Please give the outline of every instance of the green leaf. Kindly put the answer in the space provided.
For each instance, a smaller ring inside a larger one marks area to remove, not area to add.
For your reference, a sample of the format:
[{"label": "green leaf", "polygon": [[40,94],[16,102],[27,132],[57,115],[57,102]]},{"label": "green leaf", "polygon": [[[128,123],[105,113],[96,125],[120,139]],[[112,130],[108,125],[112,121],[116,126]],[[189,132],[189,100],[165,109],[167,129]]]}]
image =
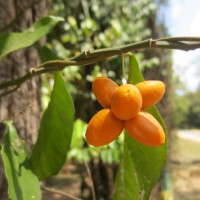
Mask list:
[{"label": "green leaf", "polygon": [[31,170],[31,165],[26,152],[26,145],[24,141],[20,140],[16,131],[13,125],[12,126],[12,122],[8,121],[9,122],[5,122],[5,123],[7,127],[7,131],[3,141],[3,144],[1,152],[5,169],[5,173],[8,181],[8,191],[9,199],[16,200],[22,200],[33,199],[37,200],[41,199],[41,197],[40,184],[38,179],[35,175]]},{"label": "green leaf", "polygon": [[55,81],[53,90],[50,102],[46,110],[43,115],[40,126],[38,138],[36,143],[33,149],[31,157],[31,161],[33,168],[34,173],[37,175],[40,180],[44,179],[58,173],[65,161],[67,152],[69,149],[71,142],[72,134],[73,130],[74,110],[73,102],[71,97],[66,87],[65,83],[58,71],[55,76]]},{"label": "green leaf", "polygon": [[128,79],[128,83],[135,84],[136,84],[140,82],[144,81],[143,75],[142,74],[140,70],[138,62],[136,58],[132,53],[129,57],[129,70]]},{"label": "green leaf", "polygon": [[42,46],[44,47],[41,47],[37,49],[39,53],[40,57],[42,63],[47,61],[54,60],[59,60],[63,59],[56,54],[50,49],[46,46]]},{"label": "green leaf", "polygon": [[59,22],[64,20],[63,18],[57,17],[50,16],[42,18],[36,22],[33,26],[28,29],[27,29],[20,33],[1,33],[0,36],[0,58],[1,58],[7,54],[19,49],[27,47],[31,45],[37,41],[43,36],[50,32],[55,25]]},{"label": "green leaf", "polygon": [[[146,146],[138,142],[132,138],[127,134],[125,134],[124,145],[124,149],[123,156],[116,178],[115,185],[114,200],[134,200],[132,199],[139,200],[148,200],[152,189],[158,180],[160,176],[162,170],[165,164],[167,156],[167,142],[164,144],[157,147],[152,147]],[[134,55],[131,55],[129,65],[129,77],[128,82],[134,84],[144,80],[139,68],[137,61]],[[163,128],[166,134],[166,128],[164,123],[162,119],[155,106],[152,106],[148,111],[159,121]]]}]

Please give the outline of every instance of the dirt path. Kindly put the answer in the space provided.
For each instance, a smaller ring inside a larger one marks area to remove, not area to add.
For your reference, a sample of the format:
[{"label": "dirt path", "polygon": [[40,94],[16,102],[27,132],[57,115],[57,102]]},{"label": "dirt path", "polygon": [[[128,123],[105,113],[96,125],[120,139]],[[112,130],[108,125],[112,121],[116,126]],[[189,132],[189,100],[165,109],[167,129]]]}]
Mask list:
[{"label": "dirt path", "polygon": [[183,131],[180,131],[176,133],[176,135],[173,140],[172,151],[170,161],[170,169],[172,181],[172,184],[174,200],[200,200],[200,131],[194,130],[187,130]]},{"label": "dirt path", "polygon": [[[80,170],[80,166],[76,167],[76,165],[72,165],[68,163],[68,164],[65,165],[62,170],[59,174],[50,178],[46,181],[46,186],[49,188],[53,188],[58,190],[59,191],[74,197],[80,197],[81,195],[81,182],[82,182],[80,173],[81,174],[85,172],[82,172],[85,170],[81,169]],[[67,197],[61,194],[59,194],[55,192],[43,191],[43,200],[71,200],[74,198]]]}]

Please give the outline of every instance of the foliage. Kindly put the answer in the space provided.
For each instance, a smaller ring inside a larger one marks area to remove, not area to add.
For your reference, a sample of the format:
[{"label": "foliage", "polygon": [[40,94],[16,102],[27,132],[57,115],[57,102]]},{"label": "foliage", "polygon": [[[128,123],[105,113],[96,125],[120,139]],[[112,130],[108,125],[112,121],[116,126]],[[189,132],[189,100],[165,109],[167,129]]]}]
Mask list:
[{"label": "foliage", "polygon": [[186,116],[186,117],[188,124],[188,128],[200,128],[200,108],[199,101],[200,89],[199,87],[197,91],[192,93],[188,93],[186,96],[188,101],[189,101],[188,112]]},{"label": "foliage", "polygon": [[[67,19],[63,27],[60,27],[60,35],[56,35],[61,39],[63,45],[69,47],[65,49],[73,49],[69,52],[71,56],[75,53],[74,50],[79,50],[83,51],[89,49],[98,48],[109,47],[115,44],[115,46],[120,45],[127,43],[131,41],[133,42],[140,41],[150,36],[150,30],[146,28],[147,16],[154,13],[156,6],[151,0],[134,1],[131,5],[129,1],[125,0],[118,2],[114,0],[104,0],[100,2],[96,0],[67,2],[58,0],[53,3],[52,14],[56,15],[59,14]],[[143,13],[138,11],[143,7]]]},{"label": "foliage", "polygon": [[[51,17],[45,17],[36,22],[33,26],[26,30],[20,33],[1,33],[0,36],[0,58],[1,58],[7,54],[16,50],[27,47],[31,45],[35,42],[37,41],[43,36],[50,32],[52,29],[58,22],[63,21],[63,18],[50,16]],[[26,40],[24,40],[24,38],[29,38]]]},{"label": "foliage", "polygon": [[173,122],[174,129],[175,128],[177,129],[182,128],[188,128],[187,116],[189,111],[188,109],[189,103],[191,99],[189,99],[184,95],[174,94],[173,99],[173,103],[174,111],[172,116]]},{"label": "foliage", "polygon": [[71,97],[66,88],[65,83],[62,79],[58,71],[55,76],[55,81],[50,103],[49,104],[43,115],[40,126],[38,138],[36,143],[33,149],[31,157],[31,161],[33,169],[33,171],[38,177],[41,180],[58,173],[62,167],[65,162],[66,156],[66,151],[68,151],[71,143],[73,125],[74,115],[74,108],[73,103]]},{"label": "foliage", "polygon": [[[24,148],[15,146],[16,139],[22,144],[20,140],[16,137],[16,130],[9,124],[10,130],[6,135],[4,141],[4,146],[1,152],[4,159],[4,163],[7,173],[9,188],[16,188],[16,191],[9,190],[10,194],[15,199],[21,198],[27,199],[25,195],[33,189],[34,195],[41,199],[40,194],[38,180],[43,180],[59,172],[65,161],[67,152],[70,158],[75,157],[81,160],[89,161],[96,156],[105,163],[119,162],[123,154],[123,156],[116,181],[116,187],[114,199],[132,199],[133,195],[137,199],[148,199],[152,188],[158,179],[166,158],[166,144],[156,148],[143,146],[127,136],[121,136],[114,142],[106,146],[100,148],[96,148],[86,145],[84,138],[84,132],[87,122],[98,109],[95,99],[91,91],[91,83],[97,75],[107,75],[112,78],[117,82],[121,81],[120,57],[117,57],[112,60],[96,64],[93,68],[72,66],[64,70],[65,80],[69,82],[68,86],[70,93],[67,91],[65,83],[59,73],[56,73],[55,77],[43,77],[46,82],[41,90],[46,91],[46,97],[43,101],[47,108],[44,112],[42,118],[37,142],[34,147],[31,156],[26,153]],[[127,0],[118,1],[112,0],[104,0],[100,3],[98,0],[82,1],[69,1],[71,2],[57,0],[53,5],[52,13],[61,15],[66,18],[66,22],[58,26],[57,32],[53,32],[49,35],[47,45],[38,49],[43,61],[54,59],[59,59],[74,56],[84,50],[88,49],[110,47],[143,40],[151,36],[151,29],[147,27],[148,22],[148,17],[155,14],[155,4],[150,0],[134,1],[133,5]],[[16,33],[8,34],[12,40],[16,45],[13,49],[11,44],[7,43],[8,46],[2,46],[2,56],[15,50],[31,45],[43,35],[47,34],[61,18],[47,18],[50,20],[45,21],[45,26],[41,20],[33,26],[35,31],[31,35],[31,40],[30,44],[27,39],[22,44],[18,45],[16,36],[24,37],[31,29],[18,34]],[[129,76],[129,82],[134,84],[142,80],[142,75],[134,56],[130,63]],[[158,64],[158,60],[153,56],[140,67],[143,69],[149,68]],[[163,122],[155,107],[148,110],[160,121],[164,129]],[[74,116],[74,108],[72,98],[74,102],[76,110],[76,119],[81,118],[75,121],[73,135],[72,131]],[[52,79],[55,85],[50,93],[49,83]],[[11,132],[14,132],[13,140],[15,140],[13,145],[9,138]],[[29,189],[26,181],[33,181],[33,187]],[[140,53],[137,58],[142,59],[145,55]],[[13,164],[12,161],[16,158],[17,162]],[[3,42],[4,37],[0,37],[0,41]],[[18,171],[21,164],[22,170]],[[71,100],[70,92],[73,95]],[[25,175],[20,177],[17,175]],[[47,107],[47,100],[49,103]]]},{"label": "foliage", "polygon": [[1,153],[3,158],[5,168],[9,186],[9,195],[11,199],[41,199],[39,184],[39,179],[42,180],[59,172],[66,160],[66,153],[69,149],[71,143],[74,114],[74,109],[71,97],[66,88],[66,86],[59,73],[57,73],[55,77],[55,81],[50,103],[43,115],[41,122],[38,139],[34,147],[30,158],[26,151],[26,141],[21,141],[18,137],[16,131],[11,122],[7,122],[8,130],[5,136],[3,146]]},{"label": "foliage", "polygon": [[[64,82],[59,73],[55,74],[55,81],[50,103],[43,116],[37,142],[30,157],[27,152],[27,141],[23,141],[17,137],[19,136],[11,122],[5,122],[7,129],[5,135],[1,152],[8,182],[8,189],[9,197],[14,200],[17,199],[41,199],[40,185],[38,179],[43,179],[53,175],[54,174],[59,172],[66,159],[66,151],[68,150],[71,143],[72,131],[74,116],[74,106],[71,97],[66,88],[65,82]],[[2,52],[7,52],[2,55],[30,45],[37,40],[43,35],[47,34],[61,18],[46,17],[40,20],[33,25],[36,31],[32,33],[30,41],[26,40],[12,49],[8,43],[9,47],[8,49],[5,45]],[[13,33],[7,35],[17,45],[18,37]],[[20,37],[27,35],[27,30],[19,34]],[[0,38],[0,42],[3,42],[4,37]]]},{"label": "foliage", "polygon": [[[15,189],[14,193],[13,191],[9,192],[13,199],[22,198],[26,198],[27,192],[26,188],[24,192],[21,195],[21,187],[24,187],[24,181],[19,186],[15,173],[13,174],[14,169],[20,170],[18,168],[23,162],[26,166],[27,174],[24,175],[25,180],[28,178],[36,181],[36,187],[38,187],[38,181],[35,176],[36,174],[39,180],[43,180],[57,173],[58,173],[65,161],[66,149],[68,152],[71,141],[74,110],[71,98],[68,92],[67,92],[65,84],[60,75],[60,73],[56,73],[53,91],[52,90],[51,100],[42,118],[37,142],[34,147],[30,158],[22,150],[23,158],[18,157],[19,160],[13,161],[14,165],[6,159],[6,155],[11,157],[11,159],[20,153],[21,149],[20,147],[17,151],[16,147],[23,145],[16,142],[17,146],[10,150],[5,150],[11,148],[10,143],[16,143],[8,140],[9,133],[14,133],[13,140],[17,141],[16,132],[14,128],[10,125],[10,130],[6,135],[2,154],[4,159],[4,163],[8,174],[9,186],[11,189],[13,184]],[[159,147],[147,147],[133,140],[133,139],[126,135],[123,145],[124,145],[123,158],[118,173],[116,181],[116,188],[114,196],[114,199],[129,199],[133,197],[139,199],[148,199],[152,188],[159,176],[166,158],[166,144]],[[136,84],[138,82],[143,80],[138,64],[134,56],[130,56],[130,61],[129,82]],[[165,129],[163,122],[155,107],[152,107],[149,111],[158,119]],[[104,152],[111,157],[111,151],[106,152],[106,149],[100,152],[101,157],[109,164],[110,160],[104,156]],[[77,132],[81,132],[79,126],[84,127],[84,123],[78,120]],[[36,192],[38,192],[32,196],[39,195],[37,188]],[[72,144],[76,146],[78,144],[74,143]],[[81,142],[78,146],[82,146]],[[153,169],[156,172],[152,173]]]},{"label": "foliage", "polygon": [[13,122],[8,121],[4,123],[6,127],[5,135],[1,152],[5,169],[6,176],[8,181],[8,194],[10,199],[15,200],[19,199],[23,200],[30,199],[41,199],[40,184],[38,179],[30,169],[31,169],[31,165],[27,151],[27,149],[26,142],[22,140],[18,137],[18,134],[12,123]]},{"label": "foliage", "polygon": [[173,102],[174,110],[177,112],[174,112],[173,116],[174,124],[175,128],[189,129],[190,128],[200,128],[200,107],[199,102],[200,88],[198,88],[195,92],[185,91],[184,90],[183,94],[175,94],[173,98],[174,104]]}]

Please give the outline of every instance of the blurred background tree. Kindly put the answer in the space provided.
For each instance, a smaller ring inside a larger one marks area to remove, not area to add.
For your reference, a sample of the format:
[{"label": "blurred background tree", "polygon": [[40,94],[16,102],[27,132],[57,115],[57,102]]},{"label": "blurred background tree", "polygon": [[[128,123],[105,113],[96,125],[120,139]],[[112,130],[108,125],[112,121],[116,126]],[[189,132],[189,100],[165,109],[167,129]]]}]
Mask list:
[{"label": "blurred background tree", "polygon": [[[2,80],[21,75],[30,67],[38,65],[39,61],[38,52],[42,63],[48,60],[61,59],[68,59],[86,50],[97,49],[118,46],[131,43],[138,42],[151,38],[159,38],[168,36],[162,12],[167,3],[167,0],[125,0],[118,1],[114,0],[76,0],[72,1],[64,0],[50,0],[49,4],[45,1],[40,2],[35,0],[26,2],[22,0],[17,1],[15,7],[10,7],[11,1],[4,2],[0,0],[2,20],[0,28],[4,31],[17,31],[25,28],[42,15],[46,15],[49,9],[49,14],[63,17],[65,22],[58,24],[52,33],[47,36],[45,44],[41,42],[26,50],[22,50],[6,57],[1,63],[2,66],[11,65],[5,71],[1,71]],[[71,66],[65,69],[63,73],[65,78],[68,83],[68,88],[73,98],[76,111],[76,120],[74,124],[74,131],[72,145],[67,159],[83,163],[83,160],[89,163],[95,187],[97,198],[108,199],[112,198],[112,193],[114,186],[114,178],[121,156],[121,145],[123,141],[123,134],[117,140],[106,147],[96,148],[87,145],[84,138],[85,128],[88,122],[97,111],[101,109],[100,104],[96,101],[91,89],[93,80],[98,76],[107,76],[119,84],[121,84],[122,73],[121,69],[122,61],[120,55],[86,67]],[[165,82],[167,90],[164,99],[158,104],[158,108],[162,115],[167,125],[169,134],[172,127],[181,127],[185,128],[190,127],[188,122],[196,127],[199,127],[198,121],[194,122],[193,117],[199,117],[198,112],[199,108],[196,94],[188,93],[187,97],[194,96],[194,101],[191,103],[188,98],[178,95],[174,95],[176,88],[177,81],[173,79],[172,72],[172,51],[161,49],[154,49],[152,50],[142,50],[134,52],[137,57],[144,75],[145,79],[158,79]],[[0,100],[1,112],[1,119],[10,118],[30,104],[34,103],[34,109],[26,109],[26,113],[17,118],[16,125],[23,137],[27,137],[31,140],[35,140],[39,122],[40,106],[40,101],[44,110],[48,104],[53,83],[51,74],[44,74],[42,77],[41,94],[40,91],[40,78],[30,80],[30,81],[20,89],[18,93],[14,93]],[[84,188],[89,186],[83,174],[83,190],[82,194],[84,195]],[[5,20],[6,13],[10,13],[11,17]],[[83,196],[84,199],[91,199],[91,193],[90,196]],[[23,106],[21,96],[29,97],[23,99]],[[11,10],[17,10],[12,14]],[[185,102],[183,106],[179,102]],[[127,65],[127,59],[124,64]],[[35,81],[37,81],[37,88]]]},{"label": "blurred background tree", "polygon": [[173,101],[174,111],[175,111],[173,114],[174,124],[174,128],[177,129],[199,129],[200,127],[200,107],[199,102],[200,88],[199,86],[195,92],[193,92],[185,90],[181,91],[181,94],[175,94],[173,98],[174,102]]}]

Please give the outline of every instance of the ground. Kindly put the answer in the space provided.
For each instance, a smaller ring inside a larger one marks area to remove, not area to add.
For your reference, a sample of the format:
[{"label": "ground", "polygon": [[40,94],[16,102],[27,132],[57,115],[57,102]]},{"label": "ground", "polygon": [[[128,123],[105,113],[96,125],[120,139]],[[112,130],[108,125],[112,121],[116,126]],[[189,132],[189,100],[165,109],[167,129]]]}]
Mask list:
[{"label": "ground", "polygon": [[[46,186],[49,188],[53,188],[57,190],[65,193],[74,197],[80,197],[81,195],[81,186],[82,178],[81,174],[83,174],[85,170],[83,167],[82,170],[80,165],[75,165],[67,162],[60,173],[56,176],[54,176],[46,181]],[[43,189],[43,200],[73,200],[73,198],[67,197],[54,191],[55,192],[44,191]]]},{"label": "ground", "polygon": [[174,200],[200,200],[200,131],[194,130],[184,130],[186,131],[182,131],[176,132],[176,137],[173,137],[172,149],[170,157],[170,165],[171,181]]}]

